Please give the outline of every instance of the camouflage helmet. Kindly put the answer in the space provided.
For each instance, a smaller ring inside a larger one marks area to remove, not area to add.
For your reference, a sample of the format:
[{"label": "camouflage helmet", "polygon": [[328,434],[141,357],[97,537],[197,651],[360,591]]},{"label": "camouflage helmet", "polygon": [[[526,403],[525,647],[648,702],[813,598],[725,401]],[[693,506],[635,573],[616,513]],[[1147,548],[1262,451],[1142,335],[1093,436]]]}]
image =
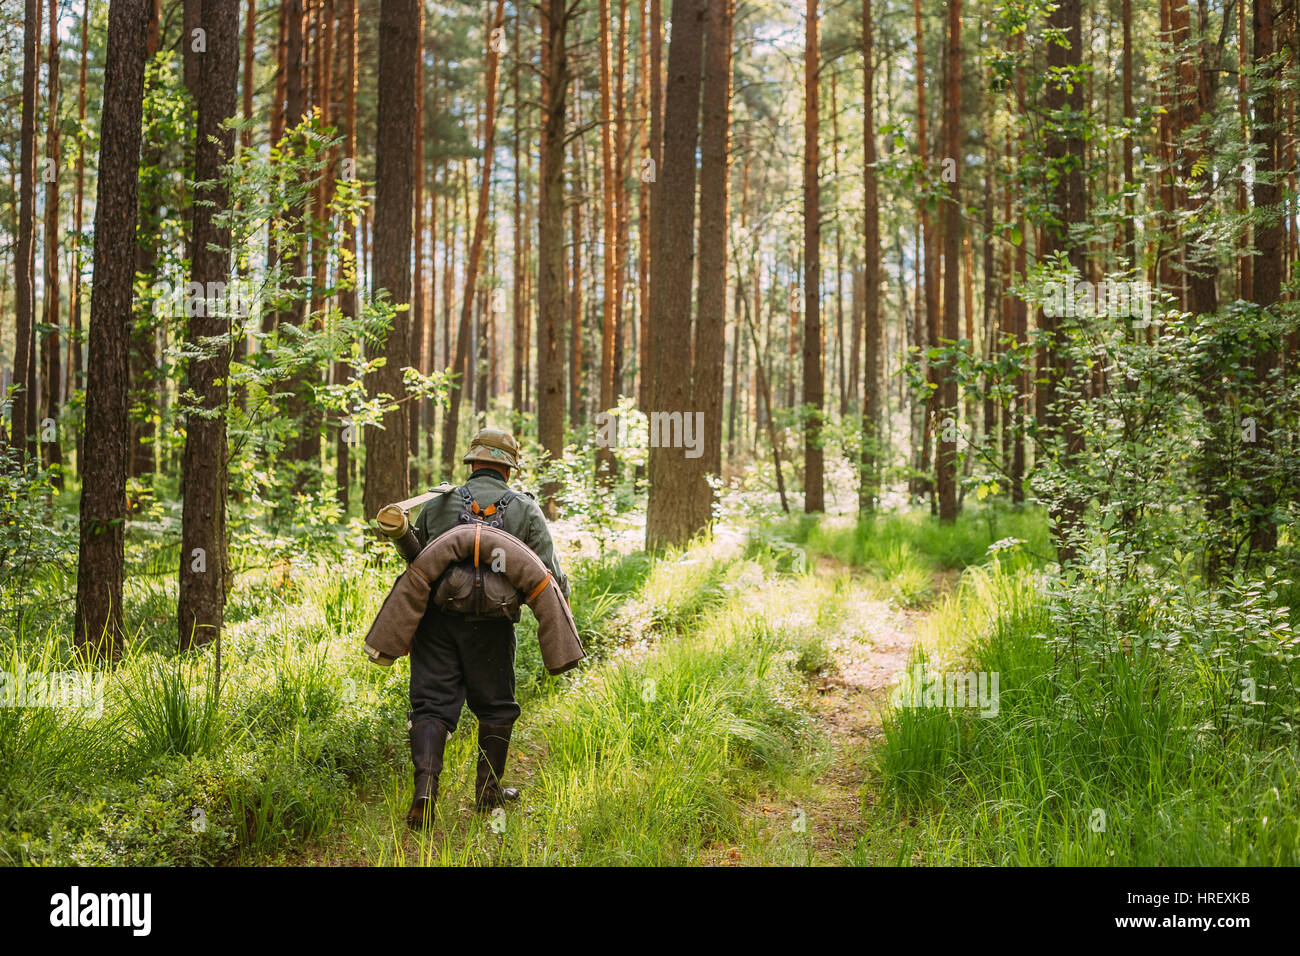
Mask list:
[{"label": "camouflage helmet", "polygon": [[471,440],[469,452],[462,458],[463,463],[484,462],[518,468],[519,447],[513,435],[508,431],[499,428],[487,427],[478,431]]}]

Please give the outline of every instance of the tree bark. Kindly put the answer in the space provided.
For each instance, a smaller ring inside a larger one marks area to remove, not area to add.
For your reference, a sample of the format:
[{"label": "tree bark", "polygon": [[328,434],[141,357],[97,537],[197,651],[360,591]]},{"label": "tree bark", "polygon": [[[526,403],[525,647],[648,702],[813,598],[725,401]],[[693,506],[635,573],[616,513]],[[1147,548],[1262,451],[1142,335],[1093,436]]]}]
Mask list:
[{"label": "tree bark", "polygon": [[11,442],[20,448],[21,457],[35,456],[35,411],[38,397],[30,387],[35,365],[34,235],[36,102],[38,73],[40,18],[39,0],[25,0],[23,41],[22,108],[20,124],[20,182],[18,226],[15,266],[15,304],[16,326],[13,382],[16,387],[11,410]]},{"label": "tree bark", "polygon": [[[449,396],[449,405],[444,422],[442,457],[443,480],[448,480],[454,472],[457,434],[462,387],[468,380],[464,371],[468,365],[471,340],[471,321],[487,219],[493,163],[499,54],[493,45],[490,30],[487,45],[486,95],[482,145],[482,159],[474,229],[467,262],[454,368],[461,374],[453,381]],[[494,30],[504,23],[504,0],[498,0],[495,14],[492,20]]]},{"label": "tree bark", "polygon": [[[413,290],[410,312],[412,337],[410,363],[420,374],[428,374],[431,370],[427,353],[432,329],[427,327],[424,254],[424,246],[425,96],[424,39],[425,25],[423,3],[419,3],[416,47],[415,120],[413,142],[413,217],[414,261]],[[408,438],[410,486],[415,489],[420,484],[419,461],[421,429],[420,404],[417,400],[408,412],[409,424]]]},{"label": "tree bark", "polygon": [[[922,171],[919,186],[922,196],[919,208],[922,246],[921,271],[924,311],[916,320],[916,341],[921,350],[921,367],[928,381],[933,382],[933,372],[928,359],[928,349],[938,342],[938,272],[937,237],[932,229],[927,197],[930,189],[930,167],[931,155],[928,134],[925,79],[924,37],[921,0],[914,0],[914,16],[916,59],[916,99],[918,150]],[[914,468],[923,475],[930,470],[930,442],[934,423],[935,391],[925,403],[920,448],[915,450]],[[929,493],[933,486],[928,475],[916,479],[914,493]]]},{"label": "tree bark", "polygon": [[[1043,260],[1061,250],[1067,253],[1071,268],[1080,276],[1086,276],[1085,248],[1068,234],[1070,224],[1084,221],[1087,213],[1083,177],[1084,143],[1077,130],[1052,121],[1046,128],[1045,158],[1058,172],[1051,196],[1058,223],[1043,228]],[[1083,111],[1083,90],[1077,72],[1081,64],[1082,38],[1080,0],[1063,0],[1048,14],[1048,27],[1062,32],[1068,46],[1052,43],[1047,48],[1048,72],[1054,79],[1046,83],[1046,105],[1049,115],[1058,116],[1065,111]],[[1059,350],[1060,319],[1043,313],[1040,325],[1046,336],[1039,376],[1037,411],[1049,441],[1060,439],[1059,454],[1065,467],[1079,450],[1079,434],[1059,395],[1059,384],[1071,371]],[[1084,504],[1069,493],[1049,507],[1061,564],[1074,562],[1078,547],[1073,539]]]},{"label": "tree bark", "polygon": [[689,496],[694,511],[692,518],[693,532],[707,527],[712,519],[714,496],[705,476],[721,474],[724,372],[726,361],[725,339],[729,210],[728,176],[733,0],[709,0],[706,29],[700,150],[699,281],[693,363],[694,409],[703,415],[703,434],[695,436],[702,444],[700,457],[689,460],[693,466]]},{"label": "tree bark", "polygon": [[[357,139],[357,79],[358,71],[357,38],[358,19],[357,0],[344,0],[342,20],[344,27],[343,49],[347,68],[344,92],[344,156],[355,168]],[[358,286],[360,282],[360,265],[358,260],[356,238],[357,222],[347,219],[342,240],[344,269],[351,272],[340,292],[339,308],[345,319],[354,320],[358,313]],[[335,495],[345,514],[349,506],[351,445],[356,442],[357,428],[345,419],[345,412],[340,417],[336,446]],[[341,383],[351,374],[347,362],[335,362],[334,372],[336,383]]]},{"label": "tree bark", "polygon": [[[663,133],[663,159],[659,171],[661,178],[654,200],[655,232],[650,352],[654,365],[650,415],[680,412],[684,419],[694,408],[690,370],[692,283],[695,252],[696,169],[706,0],[674,0]],[[649,455],[649,492],[646,523],[646,546],[649,551],[684,545],[695,531],[689,496],[691,470],[683,448],[660,447],[652,434]],[[671,434],[663,446],[674,443]]]},{"label": "tree bark", "polygon": [[[567,0],[546,0],[542,10],[542,52],[541,183],[538,214],[538,287],[539,304],[538,353],[538,428],[541,447],[553,462],[563,456],[565,391],[563,329],[565,314],[564,220],[564,161],[566,98],[570,79],[566,43],[568,17]],[[547,516],[552,518],[557,514],[554,498],[559,486],[552,480],[541,487]]]},{"label": "tree bark", "polygon": [[[76,189],[73,213],[75,248],[70,286],[70,331],[68,349],[67,389],[69,394],[84,387],[82,336],[82,316],[83,298],[82,294],[85,161],[85,149],[86,97],[89,17],[91,10],[91,0],[85,0],[81,25],[80,67],[78,90],[78,141],[76,167]],[[79,472],[83,466],[83,450],[82,429],[77,429],[75,439],[76,465]],[[3,429],[0,429],[0,441],[3,441]]]},{"label": "tree bark", "polygon": [[[228,456],[226,427],[231,321],[228,302],[219,296],[207,296],[189,321],[188,346],[203,355],[189,359],[187,382],[195,402],[184,407],[185,441],[182,463],[183,499],[178,611],[179,643],[182,649],[207,643],[221,636],[229,571],[226,535],[226,505]],[[207,35],[207,48],[199,63],[195,176],[200,186],[195,193],[192,281],[206,290],[230,279],[230,229],[216,220],[229,207],[229,188],[219,180],[222,166],[230,161],[234,147],[234,133],[220,124],[236,114],[239,70],[239,0],[202,0],[201,23]]]},{"label": "tree bark", "polygon": [[127,411],[127,375],[140,147],[145,50],[150,0],[110,0],[107,44],[114,52],[105,65],[93,256],[95,285],[91,308],[82,496],[80,500],[79,551],[75,621],[75,644],[89,655],[117,659],[122,651],[124,638],[122,603],[123,598]]},{"label": "tree bark", "polygon": [[[411,291],[411,249],[413,182],[413,141],[419,0],[380,0],[375,216],[372,267],[375,292],[387,291],[389,303],[395,307],[409,306]],[[363,500],[365,517],[373,517],[383,505],[406,498],[409,490],[408,452],[409,404],[405,401],[402,367],[410,362],[408,312],[404,309],[393,314],[392,328],[377,353],[385,358],[385,365],[368,376],[367,391],[372,401],[382,395],[389,396],[381,427],[371,429],[367,437]]]},{"label": "tree bark", "polygon": [[[615,344],[619,335],[617,323],[617,305],[620,293],[621,267],[617,237],[618,229],[618,193],[623,185],[616,181],[614,146],[612,133],[613,117],[611,63],[611,26],[608,0],[598,0],[597,8],[599,55],[600,145],[601,155],[603,268],[600,384],[599,389],[599,410],[606,411],[615,406]],[[596,475],[604,484],[612,484],[617,466],[610,443],[598,443],[596,458]]]},{"label": "tree bark", "polygon": [[[56,488],[63,488],[62,468],[63,460],[57,424],[61,406],[59,262],[59,180],[62,173],[59,146],[59,60],[58,9],[57,0],[50,0],[48,14],[49,36],[47,66],[48,88],[47,101],[46,158],[50,170],[46,183],[43,245],[44,259],[44,314],[45,332],[42,342],[41,400],[43,408],[40,441],[43,462],[46,467],[58,466],[51,478]],[[45,438],[46,421],[55,426],[52,439]]]},{"label": "tree bark", "polygon": [[[585,312],[583,300],[584,271],[582,263],[585,238],[583,210],[587,203],[587,179],[583,136],[575,135],[572,141],[571,163],[574,180],[570,201],[570,236],[571,248],[568,280],[569,290],[568,309],[569,331],[569,413],[571,427],[577,427],[585,422],[585,409],[583,391],[586,369],[583,317]],[[582,128],[581,87],[575,80],[574,99],[574,126]]]},{"label": "tree bark", "polygon": [[[944,120],[947,160],[953,161],[954,179],[949,185],[952,193],[945,200],[944,251],[943,339],[946,345],[954,346],[959,337],[960,298],[959,294],[960,264],[963,231],[961,218],[960,171],[962,167],[960,118],[961,114],[961,0],[948,0],[947,83]],[[957,444],[958,394],[955,370],[950,363],[937,366],[940,431],[936,441],[936,470],[940,521],[953,522],[957,514]]]},{"label": "tree bark", "polygon": [[[1285,228],[1280,215],[1272,215],[1282,202],[1282,147],[1275,91],[1265,88],[1257,96],[1255,103],[1254,144],[1258,155],[1253,190],[1254,207],[1258,210],[1268,210],[1270,215],[1255,226],[1256,260],[1253,279],[1255,302],[1264,310],[1274,311],[1280,302],[1285,250]],[[1249,469],[1262,499],[1253,503],[1251,526],[1251,550],[1270,553],[1277,548],[1277,527],[1270,515],[1276,499],[1268,478],[1269,462],[1260,455],[1251,461]],[[1272,450],[1276,443],[1268,384],[1280,361],[1280,342],[1274,342],[1257,352],[1254,361],[1254,374],[1260,409],[1256,424],[1257,453]],[[1262,82],[1275,79],[1281,71],[1275,43],[1275,17],[1273,0],[1253,0],[1254,65],[1256,77]]]},{"label": "tree bark", "polygon": [[[655,363],[653,350],[654,336],[653,318],[658,290],[652,279],[658,243],[655,231],[658,220],[659,177],[663,150],[663,104],[664,82],[662,55],[663,35],[661,0],[649,0],[648,44],[649,130],[645,159],[650,159],[649,169],[643,163],[642,187],[648,194],[647,220],[641,242],[647,251],[643,258],[644,279],[643,308],[639,346],[640,377],[638,403],[639,409],[648,414],[653,401],[653,378]],[[649,174],[649,182],[644,181]]]},{"label": "tree bark", "polygon": [[805,52],[805,112],[803,178],[804,202],[804,291],[803,380],[805,484],[805,513],[814,513],[824,511],[822,428],[824,398],[820,317],[820,217],[818,136],[819,132],[819,73],[818,0],[808,0],[806,11]]},{"label": "tree bark", "polygon": [[[862,443],[859,491],[859,511],[865,514],[873,512],[878,504],[880,456],[879,428],[881,419],[880,344],[882,336],[879,295],[881,278],[878,182],[874,116],[874,43],[871,0],[864,0],[862,19],[863,76],[864,90],[864,248],[863,271],[863,335],[865,343],[862,395]],[[853,374],[857,375],[857,343],[855,334]]]}]

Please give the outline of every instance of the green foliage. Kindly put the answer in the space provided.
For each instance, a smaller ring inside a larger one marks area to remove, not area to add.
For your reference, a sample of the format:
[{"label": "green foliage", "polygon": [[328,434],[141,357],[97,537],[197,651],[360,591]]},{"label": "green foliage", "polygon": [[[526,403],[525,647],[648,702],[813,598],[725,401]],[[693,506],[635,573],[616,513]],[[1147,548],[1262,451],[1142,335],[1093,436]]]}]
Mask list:
[{"label": "green foliage", "polygon": [[[1296,700],[1294,641],[1274,593],[1246,584],[1232,598],[1208,594],[1179,578],[1147,608],[1142,635],[1117,633],[1106,595],[1078,579],[1044,590],[1026,568],[1014,572],[996,565],[969,571],[945,627],[965,618],[981,623],[962,666],[1000,675],[999,712],[985,719],[968,712],[895,706],[884,720],[885,739],[877,755],[878,778],[893,800],[877,822],[907,814],[918,826],[898,849],[900,857],[929,863],[1175,865],[1295,864],[1297,791],[1288,789],[1300,769],[1294,722]],[[1248,687],[1261,696],[1243,700]]]},{"label": "green foliage", "polygon": [[159,658],[145,661],[128,671],[126,679],[119,681],[117,686],[124,698],[126,714],[135,734],[135,742],[146,758],[174,755],[186,757],[209,752],[221,743],[223,734],[219,702],[219,690],[213,674],[205,685],[193,663],[178,656],[169,661]]},{"label": "green foliage", "polygon": [[[0,447],[0,637],[23,632],[25,616],[47,617],[50,607],[44,599],[75,566],[76,533],[74,518],[65,511],[62,501],[57,511],[52,505],[55,492],[54,472],[43,469],[35,462],[21,460],[19,448],[6,444]],[[10,396],[5,396],[0,408],[11,406]]]}]

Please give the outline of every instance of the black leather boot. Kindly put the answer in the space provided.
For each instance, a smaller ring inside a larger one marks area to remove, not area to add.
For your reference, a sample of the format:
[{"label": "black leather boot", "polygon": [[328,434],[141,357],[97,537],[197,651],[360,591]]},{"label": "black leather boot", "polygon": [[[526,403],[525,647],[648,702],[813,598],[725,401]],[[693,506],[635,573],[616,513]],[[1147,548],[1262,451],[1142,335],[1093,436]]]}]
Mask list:
[{"label": "black leather boot", "polygon": [[443,755],[449,731],[439,720],[428,719],[411,725],[409,732],[413,764],[415,768],[415,780],[413,800],[407,818],[407,825],[413,829],[420,830],[429,828],[432,823],[438,790],[438,783],[443,764]]},{"label": "black leather boot", "polygon": [[512,728],[512,725],[479,725],[479,754],[475,790],[475,805],[477,810],[484,811],[518,800],[520,795],[518,789],[501,786]]}]

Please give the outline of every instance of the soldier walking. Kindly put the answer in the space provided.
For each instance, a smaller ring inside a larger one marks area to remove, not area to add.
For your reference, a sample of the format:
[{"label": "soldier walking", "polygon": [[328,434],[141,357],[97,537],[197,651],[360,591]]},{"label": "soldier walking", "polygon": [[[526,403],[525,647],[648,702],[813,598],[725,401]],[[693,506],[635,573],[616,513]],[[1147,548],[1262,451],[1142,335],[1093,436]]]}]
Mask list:
[{"label": "soldier walking", "polygon": [[[415,772],[414,797],[406,820],[413,829],[427,829],[433,817],[446,742],[456,726],[465,703],[478,720],[478,755],[474,806],[482,812],[518,799],[519,790],[501,785],[513,724],[521,712],[515,697],[515,638],[513,622],[505,618],[477,619],[443,610],[431,602],[411,645],[409,736]],[[487,427],[476,434],[463,461],[473,469],[464,486],[434,489],[441,493],[424,504],[413,527],[421,547],[465,521],[482,520],[522,540],[548,568],[567,600],[570,589],[557,561],[547,522],[534,498],[509,488],[510,469],[518,469],[519,448],[511,432]]]}]

